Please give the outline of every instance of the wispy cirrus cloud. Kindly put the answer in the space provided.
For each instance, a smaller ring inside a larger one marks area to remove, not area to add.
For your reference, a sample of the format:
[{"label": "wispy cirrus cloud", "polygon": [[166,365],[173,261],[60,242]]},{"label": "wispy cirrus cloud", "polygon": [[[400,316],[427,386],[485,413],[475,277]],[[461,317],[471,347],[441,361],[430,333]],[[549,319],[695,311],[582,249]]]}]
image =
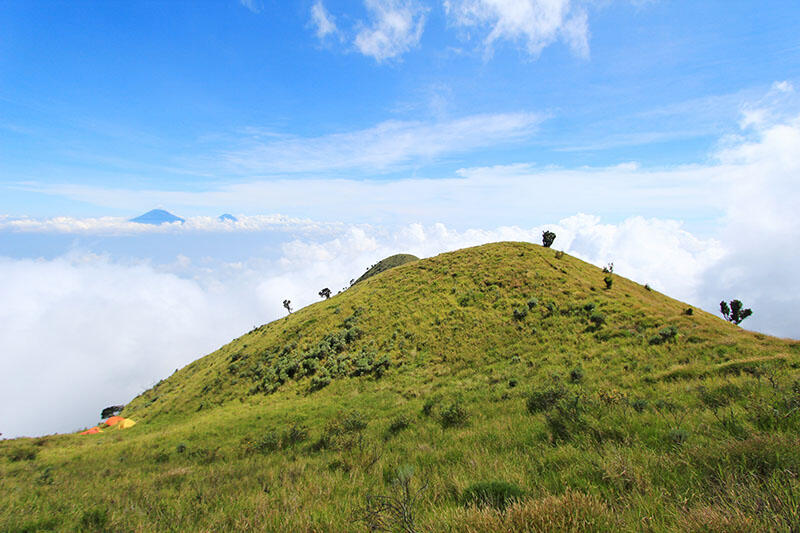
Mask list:
[{"label": "wispy cirrus cloud", "polygon": [[544,115],[525,112],[512,113],[482,114],[434,122],[406,121],[387,121],[370,128],[344,133],[337,133],[316,137],[289,137],[266,139],[254,139],[242,148],[223,152],[222,157],[227,166],[227,171],[242,174],[289,174],[356,169],[382,172],[419,161],[430,162],[440,157],[517,141],[533,134],[544,119]]},{"label": "wispy cirrus cloud", "polygon": [[521,43],[531,57],[537,57],[545,47],[559,40],[564,41],[576,55],[586,58],[589,56],[589,40],[588,17],[586,11],[573,0],[444,0],[445,11],[456,26],[480,28],[488,32],[483,41],[486,53],[491,54],[496,43],[502,40]]}]

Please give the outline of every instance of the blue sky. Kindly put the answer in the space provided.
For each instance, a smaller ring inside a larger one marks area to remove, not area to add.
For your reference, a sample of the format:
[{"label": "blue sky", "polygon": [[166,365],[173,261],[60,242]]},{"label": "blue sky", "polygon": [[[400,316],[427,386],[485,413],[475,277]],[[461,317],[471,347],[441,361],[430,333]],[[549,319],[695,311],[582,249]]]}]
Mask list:
[{"label": "blue sky", "polygon": [[[169,373],[259,324],[281,317],[285,297],[296,307],[312,303],[323,286],[338,290],[380,258],[403,251],[425,257],[457,248],[501,240],[539,241],[544,228],[557,232],[556,247],[600,266],[612,261],[618,273],[715,314],[721,299],[740,298],[755,311],[744,327],[800,339],[796,311],[800,303],[800,219],[800,6],[795,2],[699,2],[583,0],[353,0],[173,2],[45,2],[6,0],[0,4],[0,302],[0,431],[6,436],[71,430],[94,423],[102,406],[123,403]],[[186,219],[185,223],[145,226],[128,220],[158,206]],[[221,213],[234,213],[237,222],[217,220]]]},{"label": "blue sky", "polygon": [[[49,189],[67,184],[103,189],[201,191],[228,184],[287,178],[381,180],[453,177],[458,169],[517,163],[568,167],[613,165],[630,161],[657,167],[704,162],[722,134],[735,131],[741,105],[777,81],[790,80],[800,71],[799,14],[795,2],[773,2],[757,7],[741,2],[552,2],[562,13],[524,23],[515,24],[514,2],[461,0],[449,2],[230,2],[80,2],[4,2],[0,10],[0,166],[3,191],[0,212],[15,215],[133,215],[147,206],[87,200]],[[367,158],[348,157],[300,166],[308,152],[338,152],[343,142],[367,153],[375,142],[384,142]],[[418,135],[421,127],[436,135],[448,130],[453,137],[436,147],[404,145],[403,135]],[[313,13],[321,11],[336,27],[322,37]],[[584,22],[575,45],[563,34],[574,19]],[[370,49],[358,35],[385,37],[384,49]],[[391,31],[390,16],[406,17],[409,27]],[[199,204],[183,211],[189,214],[213,214]],[[380,137],[381,124],[390,130]]]}]

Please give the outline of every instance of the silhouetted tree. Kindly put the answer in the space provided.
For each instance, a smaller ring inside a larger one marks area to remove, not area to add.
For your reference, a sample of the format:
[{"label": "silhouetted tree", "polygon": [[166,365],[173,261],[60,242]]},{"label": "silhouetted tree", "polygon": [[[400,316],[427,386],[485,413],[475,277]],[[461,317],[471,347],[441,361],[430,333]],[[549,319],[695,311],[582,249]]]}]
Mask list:
[{"label": "silhouetted tree", "polygon": [[614,267],[613,262],[606,265],[608,266],[603,267],[603,272],[607,275],[603,278],[606,286],[606,289],[610,289],[613,284],[613,271]]},{"label": "silhouetted tree", "polygon": [[322,297],[326,299],[330,298],[331,294],[331,291],[328,287],[324,288],[318,293],[320,297]]},{"label": "silhouetted tree", "polygon": [[722,314],[725,319],[737,325],[739,325],[743,320],[752,315],[752,310],[748,308],[743,310],[743,305],[741,301],[735,299],[727,303],[724,300],[720,302],[720,309]]},{"label": "silhouetted tree", "polygon": [[283,301],[283,307],[290,313],[292,312],[291,305],[291,301],[287,299]]},{"label": "silhouetted tree", "polygon": [[543,246],[549,248],[553,243],[556,237],[555,233],[551,231],[544,231],[542,234],[542,238]]}]

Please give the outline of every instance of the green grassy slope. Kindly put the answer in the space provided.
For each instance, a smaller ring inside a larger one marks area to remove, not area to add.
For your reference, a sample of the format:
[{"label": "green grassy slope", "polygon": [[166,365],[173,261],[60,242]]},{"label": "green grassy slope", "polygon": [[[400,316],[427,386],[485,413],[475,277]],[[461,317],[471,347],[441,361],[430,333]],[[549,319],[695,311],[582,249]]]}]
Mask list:
[{"label": "green grassy slope", "polygon": [[363,274],[359,278],[355,280],[354,284],[359,283],[380,273],[395,267],[419,260],[419,258],[410,254],[395,254],[384,259],[373,265]]},{"label": "green grassy slope", "polygon": [[[800,343],[745,331],[699,310],[686,314],[688,306],[616,275],[609,290],[598,267],[532,244],[498,243],[450,253],[400,266],[368,279],[341,294],[260,327],[181,370],[132,401],[122,414],[140,422],[134,428],[91,436],[64,435],[0,442],[0,530],[223,531],[367,531],[368,503],[375,494],[403,499],[403,479],[419,497],[414,506],[414,531],[544,531],[579,530],[726,531],[787,530],[800,527],[800,440]],[[475,505],[476,483],[499,481],[492,493],[518,495],[512,503],[496,498],[493,505]],[[400,528],[403,522],[384,508],[372,506],[372,515]]]}]

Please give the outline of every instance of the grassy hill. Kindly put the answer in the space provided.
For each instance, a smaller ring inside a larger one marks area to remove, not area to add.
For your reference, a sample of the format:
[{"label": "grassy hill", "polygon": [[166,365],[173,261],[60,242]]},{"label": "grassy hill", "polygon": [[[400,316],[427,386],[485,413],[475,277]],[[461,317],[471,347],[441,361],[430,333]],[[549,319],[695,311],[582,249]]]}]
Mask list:
[{"label": "grassy hill", "polygon": [[723,531],[798,530],[800,526],[800,343],[749,332],[614,274],[608,289],[600,269],[557,251],[526,243],[498,243],[449,253],[395,267],[352,286],[349,290],[260,327],[182,369],[132,401],[122,414],[139,422],[134,428],[91,436],[63,435],[0,442],[0,531],[82,530],[87,531],[367,531],[382,524],[390,531]]},{"label": "grassy hill", "polygon": [[419,258],[410,254],[396,254],[386,258],[371,266],[365,273],[355,280],[354,285],[387,270],[399,266],[415,261],[419,261]]}]

